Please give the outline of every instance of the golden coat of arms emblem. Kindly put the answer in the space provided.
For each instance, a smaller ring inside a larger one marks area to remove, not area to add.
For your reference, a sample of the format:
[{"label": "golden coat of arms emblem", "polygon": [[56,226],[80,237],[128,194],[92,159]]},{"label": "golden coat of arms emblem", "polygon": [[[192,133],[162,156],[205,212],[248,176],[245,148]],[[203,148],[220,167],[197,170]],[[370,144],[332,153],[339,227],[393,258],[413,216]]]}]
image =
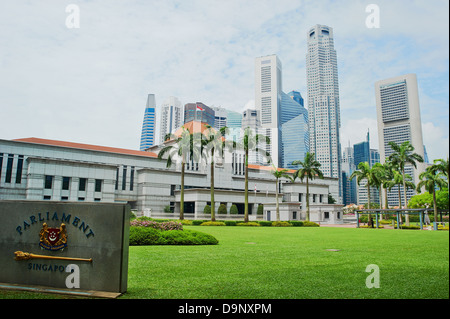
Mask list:
[{"label": "golden coat of arms emblem", "polygon": [[52,228],[48,227],[47,223],[43,223],[43,226],[39,234],[40,240],[39,246],[43,249],[53,251],[62,250],[67,247],[67,233],[66,226],[63,222],[59,228]]}]

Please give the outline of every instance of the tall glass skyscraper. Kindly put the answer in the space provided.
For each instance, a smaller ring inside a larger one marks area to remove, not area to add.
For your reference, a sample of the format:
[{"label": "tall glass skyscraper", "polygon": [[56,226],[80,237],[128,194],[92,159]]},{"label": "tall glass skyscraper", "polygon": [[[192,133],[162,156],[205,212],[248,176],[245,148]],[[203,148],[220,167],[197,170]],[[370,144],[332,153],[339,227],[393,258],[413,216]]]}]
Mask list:
[{"label": "tall glass skyscraper", "polygon": [[141,134],[140,149],[142,151],[154,145],[155,141],[156,119],[156,109],[155,94],[148,94],[148,97],[144,115],[142,130]]},{"label": "tall glass skyscraper", "polygon": [[282,92],[280,119],[281,123],[281,168],[297,169],[297,166],[292,165],[292,161],[299,160],[303,161],[306,154],[309,150],[308,112],[303,105],[303,99],[298,91],[292,91],[287,94]]},{"label": "tall glass skyscraper", "polygon": [[341,155],[340,142],[340,109],[338,76],[336,52],[334,48],[334,43],[333,28],[323,25],[316,25],[308,31],[307,36],[308,49],[306,57],[307,73],[308,101],[310,152],[315,153],[315,158],[321,165],[320,169],[324,174],[324,176],[337,178],[341,181],[339,184],[338,204],[342,202],[342,193],[341,166],[340,159]]}]

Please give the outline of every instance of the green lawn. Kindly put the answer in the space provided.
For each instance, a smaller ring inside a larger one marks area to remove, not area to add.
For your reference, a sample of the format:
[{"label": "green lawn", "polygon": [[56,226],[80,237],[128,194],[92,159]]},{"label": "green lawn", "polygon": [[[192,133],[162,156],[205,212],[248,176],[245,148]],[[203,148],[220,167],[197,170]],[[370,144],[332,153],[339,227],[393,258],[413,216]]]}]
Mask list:
[{"label": "green lawn", "polygon": [[[219,245],[207,246],[135,246],[130,248],[128,292],[120,298],[166,298],[170,299],[213,298],[235,299],[270,298],[296,299],[315,298],[401,298],[449,298],[449,231],[438,231],[329,228],[285,227],[227,227],[185,226],[186,229],[194,229],[211,234],[219,240]],[[365,271],[368,264],[377,264],[380,270],[380,288],[367,288],[365,283],[368,275]],[[327,251],[327,249],[338,249],[341,251]]]}]

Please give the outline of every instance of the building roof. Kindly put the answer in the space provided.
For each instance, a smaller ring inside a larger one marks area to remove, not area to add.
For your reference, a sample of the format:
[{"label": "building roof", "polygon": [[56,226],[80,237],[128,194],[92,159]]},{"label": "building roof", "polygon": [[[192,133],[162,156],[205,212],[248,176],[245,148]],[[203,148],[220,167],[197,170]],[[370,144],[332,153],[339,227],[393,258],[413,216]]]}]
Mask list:
[{"label": "building roof", "polygon": [[150,152],[135,150],[126,149],[110,147],[94,145],[78,143],[62,141],[46,139],[32,137],[30,138],[15,139],[11,141],[44,145],[61,147],[77,149],[97,151],[112,153],[129,155],[133,155],[156,158],[157,154]]}]

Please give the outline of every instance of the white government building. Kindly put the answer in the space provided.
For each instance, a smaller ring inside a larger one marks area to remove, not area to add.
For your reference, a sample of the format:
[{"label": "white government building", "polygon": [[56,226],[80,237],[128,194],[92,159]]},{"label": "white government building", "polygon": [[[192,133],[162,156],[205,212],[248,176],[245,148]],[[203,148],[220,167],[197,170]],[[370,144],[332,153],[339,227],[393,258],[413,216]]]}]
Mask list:
[{"label": "white government building", "polygon": [[[146,151],[140,151],[36,138],[35,137],[11,140],[0,139],[0,200],[32,200],[106,202],[127,202],[138,215],[163,216],[164,209],[170,207],[172,213],[165,213],[165,217],[171,216],[178,219],[180,207],[180,176],[181,164],[166,168],[166,160],[157,159],[157,152],[162,146],[156,146]],[[216,219],[243,219],[244,205],[244,152],[240,150],[227,151],[222,161],[215,161],[215,204],[216,212],[220,204],[225,204],[227,208],[227,215],[216,215]],[[271,167],[254,165],[249,165],[249,204],[250,220],[254,219],[275,220],[275,179],[271,173]],[[210,164],[203,161],[200,164],[186,165],[185,182],[185,219],[206,219],[202,209],[210,202]],[[326,177],[310,181],[310,201],[311,221],[334,224],[343,222],[342,205],[328,204],[328,194],[338,193],[338,179]],[[306,215],[306,184],[297,180],[293,183],[283,177],[278,185],[280,192],[280,212],[281,220],[304,220]],[[204,130],[205,124],[198,122],[191,122],[183,125],[191,131]],[[230,215],[230,208],[234,203],[239,209],[239,215]],[[264,212],[262,216],[257,216],[256,211],[259,204],[264,204]]]}]

